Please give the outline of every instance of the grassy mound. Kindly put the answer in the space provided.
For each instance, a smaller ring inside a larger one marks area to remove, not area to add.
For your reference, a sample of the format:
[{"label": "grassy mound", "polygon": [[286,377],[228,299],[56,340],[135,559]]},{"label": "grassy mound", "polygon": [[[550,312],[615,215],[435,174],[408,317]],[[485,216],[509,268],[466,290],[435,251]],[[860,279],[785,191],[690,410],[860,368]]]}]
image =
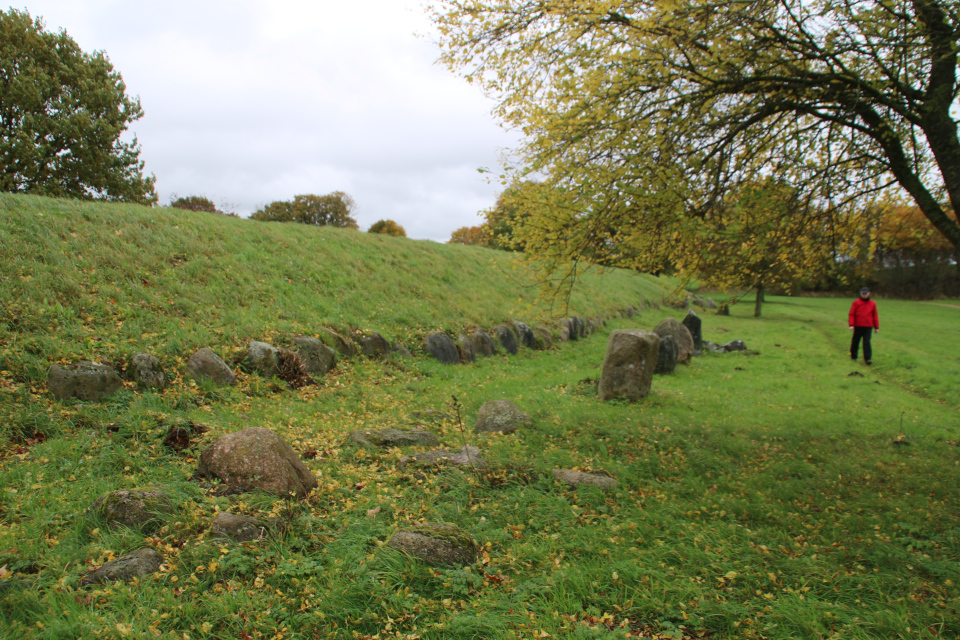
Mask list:
[{"label": "grassy mound", "polygon": [[[5,292],[18,310],[0,326],[5,369],[0,373],[0,410],[14,440],[5,440],[0,469],[0,634],[26,638],[397,638],[430,640],[494,638],[943,638],[960,636],[960,401],[960,307],[880,300],[881,330],[871,368],[848,359],[847,300],[769,298],[761,320],[752,319],[752,305],[735,306],[730,317],[704,316],[704,338],[720,343],[741,337],[750,352],[702,355],[670,376],[656,376],[652,394],[637,403],[597,401],[596,384],[610,328],[652,327],[678,310],[649,310],[554,350],[483,359],[469,366],[446,366],[426,359],[346,360],[318,384],[298,389],[241,373],[237,387],[219,389],[176,378],[162,394],[126,388],[102,403],[55,402],[38,377],[49,361],[154,349],[176,370],[180,351],[209,342],[238,347],[248,339],[305,331],[318,324],[375,329],[401,340],[434,327],[454,328],[537,314],[520,303],[503,254],[326,230],[307,230],[161,211],[8,198],[20,214],[1,217],[5,253],[12,242],[46,250],[5,254]],[[258,493],[235,495],[196,475],[199,453],[219,436],[251,425],[272,428],[299,453],[321,486],[305,500],[289,501]],[[350,430],[428,428],[447,450],[478,446],[487,467],[398,467],[397,461],[421,448],[370,450],[346,444]],[[427,523],[455,524],[480,545],[477,562],[465,568],[428,567],[385,545],[395,532]],[[178,507],[153,533],[109,526],[87,510],[98,495],[119,489],[162,489]],[[578,312],[637,303],[640,294],[659,295],[654,282],[616,273],[586,282],[574,302]],[[146,545],[163,555],[161,571],[127,584],[82,585],[89,570]],[[474,418],[484,401],[510,398],[535,421],[512,435],[473,434]],[[220,510],[255,517],[267,526],[264,540],[234,545],[213,537],[210,523]],[[571,488],[553,479],[554,467],[610,474],[617,489]],[[341,294],[318,295],[285,268],[308,246],[307,273],[339,282]],[[361,272],[359,265],[403,257],[418,299],[398,299],[392,268]],[[131,248],[140,227],[167,239],[167,249]],[[317,246],[340,246],[331,272]],[[90,239],[57,253],[63,237]],[[33,220],[38,212],[55,221],[50,230]],[[381,311],[366,311],[362,300],[380,300]],[[154,272],[130,266],[150,258]],[[167,255],[174,244],[187,261]],[[282,238],[291,251],[270,249]]]}]

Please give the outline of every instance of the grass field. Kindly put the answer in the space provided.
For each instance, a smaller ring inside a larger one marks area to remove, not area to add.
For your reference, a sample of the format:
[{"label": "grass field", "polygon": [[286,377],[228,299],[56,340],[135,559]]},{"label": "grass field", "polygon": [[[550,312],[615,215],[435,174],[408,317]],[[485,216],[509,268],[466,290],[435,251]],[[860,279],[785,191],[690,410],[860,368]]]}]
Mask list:
[{"label": "grass field", "polygon": [[[639,318],[614,321],[597,334],[551,351],[499,356],[466,366],[444,366],[429,360],[345,361],[321,384],[296,391],[242,373],[236,388],[216,389],[178,379],[164,394],[125,390],[100,404],[53,401],[38,374],[49,362],[93,355],[122,356],[143,340],[175,371],[184,349],[212,340],[232,349],[284,319],[256,304],[235,310],[225,294],[244,291],[235,274],[199,278],[182,295],[223,297],[220,315],[165,313],[139,303],[153,293],[135,278],[90,281],[83,266],[73,270],[78,302],[69,307],[52,292],[58,277],[49,265],[65,258],[41,251],[5,258],[4,291],[19,308],[0,333],[4,364],[0,406],[10,437],[0,464],[0,568],[0,628],[4,637],[329,638],[956,638],[960,633],[960,400],[960,308],[879,299],[881,325],[872,368],[848,359],[847,300],[770,297],[758,321],[748,300],[734,307],[730,317],[704,316],[704,338],[717,342],[743,338],[750,352],[705,355],[654,382],[653,394],[636,404],[596,401],[595,388],[610,328],[647,327],[680,311],[647,309]],[[257,494],[222,496],[194,478],[199,450],[221,435],[248,425],[273,428],[297,450],[317,452],[307,463],[321,487],[303,502]],[[360,427],[431,428],[448,448],[474,444],[500,472],[490,477],[449,469],[417,473],[396,468],[399,450],[376,454],[343,445],[345,434]],[[421,521],[460,525],[484,547],[481,563],[462,569],[428,568],[382,545],[398,528]],[[386,291],[378,294],[394,315],[361,316],[361,292],[337,326],[369,326],[402,339],[425,327],[497,322],[500,304],[466,318],[456,295],[435,303],[433,312]],[[181,507],[153,536],[105,527],[85,514],[92,501],[107,490],[163,488]],[[165,555],[161,572],[133,584],[81,587],[87,569],[147,544]],[[474,435],[471,428],[480,404],[499,397],[513,400],[536,420],[533,427],[509,436]],[[210,539],[209,524],[217,510],[282,521],[268,540],[232,546]],[[76,218],[114,213],[35,199],[17,199],[94,239],[77,250],[92,262],[112,235]],[[581,305],[624,305],[657,285],[613,273],[581,290]],[[227,220],[175,218],[210,234],[223,233],[227,248],[288,230]],[[416,266],[420,249],[452,265],[502,259],[487,252],[387,240],[376,251],[407,250]],[[572,490],[553,481],[554,466],[606,472],[619,480],[616,491]],[[194,448],[177,455],[160,443],[169,425],[182,420],[209,428]],[[290,316],[272,335],[295,331],[328,304],[293,291],[288,295]],[[516,289],[499,294],[478,265],[476,282],[461,276],[460,288],[508,305]],[[264,292],[293,254],[260,255]],[[28,224],[5,217],[5,252]],[[159,232],[166,212],[130,209]],[[116,307],[84,289],[115,287]],[[320,229],[315,242],[330,242],[342,232]],[[461,405],[465,435],[456,421],[453,395]],[[152,278],[169,289],[182,279]],[[38,227],[33,246],[46,247]],[[111,251],[134,251],[119,241]],[[374,267],[365,282],[380,281]]]}]

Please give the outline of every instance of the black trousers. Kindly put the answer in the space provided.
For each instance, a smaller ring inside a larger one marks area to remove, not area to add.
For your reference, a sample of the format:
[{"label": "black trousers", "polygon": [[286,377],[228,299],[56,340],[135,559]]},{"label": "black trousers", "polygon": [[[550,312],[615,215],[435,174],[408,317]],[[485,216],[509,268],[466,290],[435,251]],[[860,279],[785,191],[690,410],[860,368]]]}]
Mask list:
[{"label": "black trousers", "polygon": [[864,358],[868,362],[872,360],[871,336],[873,329],[872,327],[854,327],[850,351],[852,359],[857,360],[860,343],[862,338]]}]

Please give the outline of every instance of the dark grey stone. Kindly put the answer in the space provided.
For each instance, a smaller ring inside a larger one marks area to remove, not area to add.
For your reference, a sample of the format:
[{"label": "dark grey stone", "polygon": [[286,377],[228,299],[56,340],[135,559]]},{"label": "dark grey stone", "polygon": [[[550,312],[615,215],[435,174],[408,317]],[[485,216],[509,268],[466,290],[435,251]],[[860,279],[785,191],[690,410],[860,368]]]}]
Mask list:
[{"label": "dark grey stone", "polygon": [[256,341],[252,341],[248,344],[246,353],[242,360],[240,365],[241,369],[249,373],[254,373],[266,378],[278,377],[280,369],[280,354],[278,349],[267,343]]},{"label": "dark grey stone", "polygon": [[429,355],[440,362],[446,364],[456,364],[460,362],[460,357],[459,352],[454,342],[446,333],[435,331],[426,335],[424,339],[424,348]]},{"label": "dark grey stone", "polygon": [[380,334],[374,331],[365,331],[358,339],[361,351],[364,356],[371,359],[382,359],[388,356],[391,352],[391,347],[389,342]]},{"label": "dark grey stone", "polygon": [[719,348],[724,352],[742,351],[746,351],[747,347],[743,341],[739,339],[728,342]]},{"label": "dark grey stone", "polygon": [[465,334],[460,334],[457,339],[457,346],[460,352],[460,360],[464,363],[471,363],[476,361],[476,352],[472,342],[469,336]]},{"label": "dark grey stone", "polygon": [[168,516],[174,512],[173,503],[165,493],[158,491],[128,490],[119,490],[102,495],[90,506],[90,512],[104,520],[112,526],[125,526],[145,532],[149,532],[158,528]]},{"label": "dark grey stone", "polygon": [[655,374],[666,374],[673,373],[677,365],[677,361],[679,353],[679,347],[671,335],[660,336],[660,345]]},{"label": "dark grey stone", "polygon": [[211,526],[211,532],[214,537],[228,539],[234,542],[249,542],[263,538],[266,532],[266,526],[259,520],[253,517],[233,514],[226,512],[220,512],[215,517]]},{"label": "dark grey stone", "polygon": [[693,355],[700,355],[703,349],[702,330],[702,321],[693,309],[689,309],[681,323],[688,329],[693,340],[694,348]]},{"label": "dark grey stone", "polygon": [[520,321],[514,321],[512,324],[515,332],[519,339],[519,343],[526,348],[533,349],[535,345],[535,333],[528,325]]},{"label": "dark grey stone", "polygon": [[511,355],[517,354],[519,349],[516,337],[511,327],[507,325],[498,325],[493,332],[494,336],[504,350]]},{"label": "dark grey stone", "polygon": [[348,359],[357,355],[358,349],[355,343],[332,329],[325,327],[320,329],[319,334],[320,338],[324,343],[333,348],[344,358]]},{"label": "dark grey stone", "polygon": [[553,345],[553,335],[549,328],[542,326],[536,326],[534,330],[536,337],[535,348],[541,350],[550,349]]}]

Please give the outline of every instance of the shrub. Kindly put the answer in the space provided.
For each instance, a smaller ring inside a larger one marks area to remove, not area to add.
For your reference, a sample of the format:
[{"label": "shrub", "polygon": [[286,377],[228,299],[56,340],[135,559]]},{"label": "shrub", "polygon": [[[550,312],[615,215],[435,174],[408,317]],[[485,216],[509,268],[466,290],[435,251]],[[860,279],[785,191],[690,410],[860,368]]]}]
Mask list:
[{"label": "shrub", "polygon": [[172,197],[169,207],[192,211],[201,211],[213,213],[221,213],[210,199],[203,196],[195,196],[177,197],[175,193]]},{"label": "shrub", "polygon": [[407,237],[405,229],[395,221],[387,219],[383,219],[376,222],[368,229],[368,233],[386,234],[397,237]]},{"label": "shrub", "polygon": [[309,194],[295,196],[293,201],[275,201],[259,209],[250,216],[252,220],[286,222],[294,222],[317,226],[330,226],[353,229],[359,229],[357,221],[350,215],[357,205],[352,197],[340,190],[321,196]]}]

